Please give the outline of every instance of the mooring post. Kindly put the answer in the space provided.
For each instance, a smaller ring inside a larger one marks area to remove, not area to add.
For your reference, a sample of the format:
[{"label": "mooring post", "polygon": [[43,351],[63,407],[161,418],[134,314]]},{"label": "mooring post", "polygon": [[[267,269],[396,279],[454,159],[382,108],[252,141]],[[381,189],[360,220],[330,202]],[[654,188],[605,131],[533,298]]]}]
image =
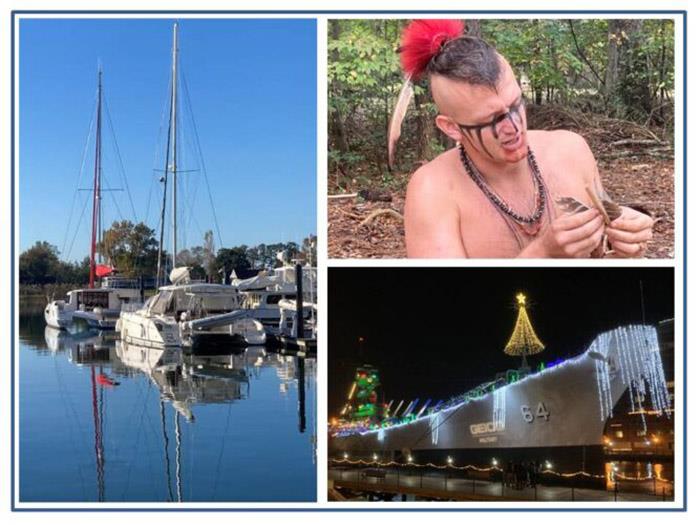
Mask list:
[{"label": "mooring post", "polygon": [[297,296],[296,300],[297,318],[297,330],[296,337],[299,339],[303,339],[304,335],[304,327],[303,304],[303,277],[301,264],[297,263],[296,266],[296,284]]}]

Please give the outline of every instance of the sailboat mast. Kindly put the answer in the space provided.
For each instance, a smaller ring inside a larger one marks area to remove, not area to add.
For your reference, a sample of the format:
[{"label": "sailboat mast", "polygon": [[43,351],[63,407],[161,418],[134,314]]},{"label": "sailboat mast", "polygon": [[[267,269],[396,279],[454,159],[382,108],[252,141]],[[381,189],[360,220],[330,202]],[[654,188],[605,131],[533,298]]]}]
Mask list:
[{"label": "sailboat mast", "polygon": [[178,25],[176,22],[173,27],[172,66],[171,106],[172,140],[172,171],[173,179],[172,202],[173,240],[172,268],[176,268],[177,246],[177,111],[177,53],[178,49],[177,42],[177,33]]},{"label": "sailboat mast", "polygon": [[[177,169],[176,138],[177,126],[176,128],[177,86],[177,23],[175,23],[173,30],[172,66],[170,100],[170,111],[165,158],[165,166],[163,178],[163,197],[161,209],[160,230],[157,263],[157,282],[160,286],[161,280],[161,276],[165,274],[163,258],[163,249],[165,238],[165,222],[167,198],[168,174],[171,170],[173,174],[173,210],[172,214],[173,218],[173,245],[172,268],[175,268],[175,260],[177,252],[176,219],[176,195],[177,191],[176,178]],[[172,163],[171,160],[171,143],[172,145]]]},{"label": "sailboat mast", "polygon": [[97,231],[101,226],[101,222],[100,218],[101,214],[101,116],[102,94],[102,71],[100,66],[98,69],[98,92],[96,124],[95,155],[93,191],[92,230],[91,236],[90,259],[89,288],[94,288],[96,265],[95,257],[96,253]]}]

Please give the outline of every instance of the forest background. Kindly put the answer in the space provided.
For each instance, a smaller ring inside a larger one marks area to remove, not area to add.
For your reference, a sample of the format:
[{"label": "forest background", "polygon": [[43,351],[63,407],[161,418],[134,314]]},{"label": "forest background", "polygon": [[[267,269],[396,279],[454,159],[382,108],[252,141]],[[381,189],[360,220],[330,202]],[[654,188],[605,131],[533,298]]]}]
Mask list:
[{"label": "forest background", "polygon": [[[654,241],[649,245],[648,257],[673,257],[674,196],[673,146],[674,124],[674,21],[665,19],[490,20],[465,20],[466,33],[486,39],[510,62],[528,100],[528,128],[533,129],[567,129],[584,135],[596,156],[605,188],[615,201],[645,211],[656,218]],[[387,152],[387,131],[394,104],[404,80],[397,52],[406,20],[329,20],[328,51],[328,133],[329,257],[404,257],[402,214],[404,192],[410,173],[454,144],[433,125],[437,113],[425,81],[419,82],[403,126],[393,167],[389,168]]]}]

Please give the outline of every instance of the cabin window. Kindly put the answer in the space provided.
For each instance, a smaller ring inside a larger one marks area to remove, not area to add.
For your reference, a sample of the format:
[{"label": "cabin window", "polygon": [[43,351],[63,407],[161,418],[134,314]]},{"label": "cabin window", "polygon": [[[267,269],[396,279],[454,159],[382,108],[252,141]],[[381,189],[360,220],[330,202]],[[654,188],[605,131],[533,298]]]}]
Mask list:
[{"label": "cabin window", "polygon": [[267,298],[267,304],[278,304],[282,297],[278,294],[273,294],[275,295],[268,295]]},{"label": "cabin window", "polygon": [[99,307],[104,308],[108,308],[109,304],[109,296],[108,292],[98,291],[83,291],[78,293],[78,306],[82,305],[88,308],[94,308]]},{"label": "cabin window", "polygon": [[615,431],[615,437],[618,438],[623,438],[624,436],[624,432],[622,430],[619,430]]}]

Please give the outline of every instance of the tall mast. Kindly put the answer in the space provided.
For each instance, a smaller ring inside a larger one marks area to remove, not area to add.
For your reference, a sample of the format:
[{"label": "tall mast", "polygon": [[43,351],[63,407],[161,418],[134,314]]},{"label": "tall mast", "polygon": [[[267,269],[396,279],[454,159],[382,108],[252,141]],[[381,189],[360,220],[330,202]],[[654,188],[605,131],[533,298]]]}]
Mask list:
[{"label": "tall mast", "polygon": [[93,189],[92,231],[91,236],[90,259],[89,289],[94,287],[96,264],[95,258],[98,230],[101,226],[101,113],[102,91],[102,74],[101,65],[98,68],[98,94],[96,124],[95,155]]},{"label": "tall mast", "polygon": [[172,170],[173,178],[172,201],[173,239],[172,268],[176,268],[177,244],[177,114],[176,110],[177,106],[177,32],[178,24],[174,23],[173,30],[172,61],[171,111],[172,155]]},{"label": "tall mast", "polygon": [[[176,201],[177,193],[176,175],[177,171],[177,148],[176,138],[177,128],[176,124],[177,90],[177,23],[175,23],[173,29],[172,66],[170,100],[170,112],[167,139],[163,180],[163,197],[161,209],[160,230],[157,264],[157,283],[161,283],[161,276],[164,275],[163,252],[165,237],[165,221],[167,198],[168,172],[173,171],[173,194],[172,198],[173,206],[173,243],[172,268],[175,268],[177,249]],[[171,160],[171,148],[172,150],[172,163]]]}]

